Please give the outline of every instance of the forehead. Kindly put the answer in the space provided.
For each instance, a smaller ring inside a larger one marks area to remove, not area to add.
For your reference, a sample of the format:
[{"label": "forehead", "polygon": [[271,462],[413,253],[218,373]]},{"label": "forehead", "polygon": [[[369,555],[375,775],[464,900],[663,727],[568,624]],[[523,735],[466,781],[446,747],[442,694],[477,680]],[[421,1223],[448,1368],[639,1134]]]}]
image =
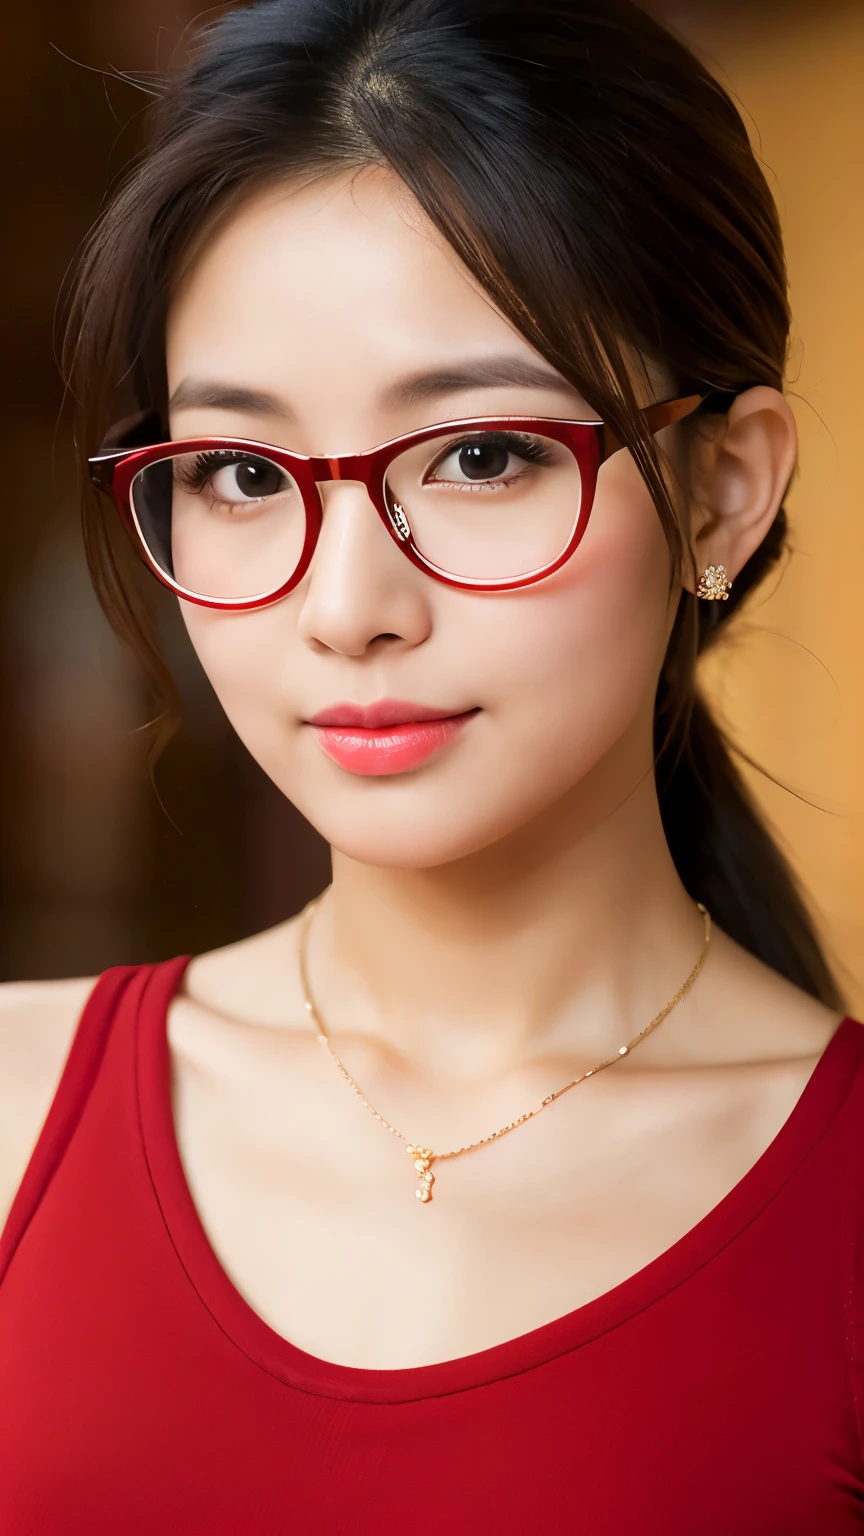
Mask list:
[{"label": "forehead", "polygon": [[301,184],[281,184],[258,190],[225,216],[190,258],[174,290],[167,330],[169,380],[189,371],[224,373],[226,366],[284,377],[326,358],[347,367],[360,366],[378,376],[410,367],[421,352],[424,362],[442,361],[472,345],[531,349],[498,312],[395,175],[378,169]]}]

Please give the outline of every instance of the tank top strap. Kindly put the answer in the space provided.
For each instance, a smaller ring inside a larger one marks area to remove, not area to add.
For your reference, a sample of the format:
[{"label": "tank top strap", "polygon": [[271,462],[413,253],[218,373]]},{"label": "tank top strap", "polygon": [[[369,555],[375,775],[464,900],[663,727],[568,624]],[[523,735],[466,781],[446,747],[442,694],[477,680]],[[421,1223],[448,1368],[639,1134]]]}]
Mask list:
[{"label": "tank top strap", "polygon": [[79,1123],[100,1070],[112,1029],[127,995],[144,989],[154,973],[164,973],[168,989],[176,989],[190,957],[186,956],[156,966],[149,964],[111,967],[99,976],[83,1008],[57,1088],[0,1237],[0,1283],[61,1161]]}]

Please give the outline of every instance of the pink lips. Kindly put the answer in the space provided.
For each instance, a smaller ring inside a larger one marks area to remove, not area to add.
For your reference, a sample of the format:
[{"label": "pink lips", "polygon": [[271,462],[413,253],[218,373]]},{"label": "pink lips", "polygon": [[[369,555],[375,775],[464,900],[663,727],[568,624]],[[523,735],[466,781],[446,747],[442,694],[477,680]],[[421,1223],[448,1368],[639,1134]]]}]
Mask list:
[{"label": "pink lips", "polygon": [[347,771],[363,776],[381,776],[402,773],[418,766],[452,739],[478,711],[474,709],[455,714],[403,700],[383,699],[367,706],[345,703],[323,710],[306,722],[315,729],[318,743],[327,756]]}]

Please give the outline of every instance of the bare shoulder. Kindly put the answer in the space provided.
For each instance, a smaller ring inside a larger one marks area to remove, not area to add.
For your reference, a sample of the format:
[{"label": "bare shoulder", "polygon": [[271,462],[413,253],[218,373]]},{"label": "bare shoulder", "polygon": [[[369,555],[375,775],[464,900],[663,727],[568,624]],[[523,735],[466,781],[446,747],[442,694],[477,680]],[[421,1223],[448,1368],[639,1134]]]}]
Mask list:
[{"label": "bare shoulder", "polygon": [[53,1099],[84,1005],[96,978],[78,978],[70,980],[7,983],[0,986],[0,1228],[6,1217]]}]

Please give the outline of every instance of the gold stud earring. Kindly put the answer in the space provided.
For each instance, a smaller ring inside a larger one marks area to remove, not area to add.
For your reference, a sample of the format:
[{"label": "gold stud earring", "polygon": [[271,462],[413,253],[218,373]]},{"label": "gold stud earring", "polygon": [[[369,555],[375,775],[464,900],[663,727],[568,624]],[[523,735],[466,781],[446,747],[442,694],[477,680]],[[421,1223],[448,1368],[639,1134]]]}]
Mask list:
[{"label": "gold stud earring", "polygon": [[728,600],[728,596],[732,583],[723,564],[711,565],[706,569],[701,578],[697,590],[697,596],[707,600]]}]

